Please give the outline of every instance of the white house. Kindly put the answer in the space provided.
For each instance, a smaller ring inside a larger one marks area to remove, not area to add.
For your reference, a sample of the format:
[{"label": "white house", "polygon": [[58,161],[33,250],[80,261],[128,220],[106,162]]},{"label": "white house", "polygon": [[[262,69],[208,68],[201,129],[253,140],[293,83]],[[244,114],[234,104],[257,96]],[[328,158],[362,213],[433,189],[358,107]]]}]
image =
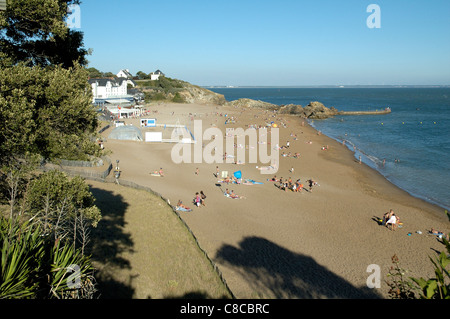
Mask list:
[{"label": "white house", "polygon": [[119,71],[116,76],[118,77],[116,78],[125,78],[127,80],[127,84],[129,84],[133,87],[137,86],[136,85],[136,84],[133,80],[133,76],[130,72],[129,69],[123,69]]},{"label": "white house", "polygon": [[153,80],[158,80],[160,76],[165,76],[160,70],[156,70],[158,71],[152,72],[150,74],[150,79]]},{"label": "white house", "polygon": [[127,69],[123,69],[119,71],[116,76],[119,78],[121,78],[132,79],[133,77],[129,70]]}]

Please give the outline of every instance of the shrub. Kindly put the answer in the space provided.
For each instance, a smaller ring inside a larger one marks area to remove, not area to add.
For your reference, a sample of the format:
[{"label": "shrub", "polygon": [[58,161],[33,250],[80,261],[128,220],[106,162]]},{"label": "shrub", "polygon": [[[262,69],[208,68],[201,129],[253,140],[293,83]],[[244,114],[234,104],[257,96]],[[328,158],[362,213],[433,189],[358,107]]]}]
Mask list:
[{"label": "shrub", "polygon": [[69,298],[92,297],[95,290],[92,273],[93,268],[89,257],[85,256],[71,245],[60,241],[56,243],[48,236],[43,235],[39,225],[28,222],[20,223],[1,217],[0,222],[0,246],[1,250],[0,269],[0,299],[61,298]]}]

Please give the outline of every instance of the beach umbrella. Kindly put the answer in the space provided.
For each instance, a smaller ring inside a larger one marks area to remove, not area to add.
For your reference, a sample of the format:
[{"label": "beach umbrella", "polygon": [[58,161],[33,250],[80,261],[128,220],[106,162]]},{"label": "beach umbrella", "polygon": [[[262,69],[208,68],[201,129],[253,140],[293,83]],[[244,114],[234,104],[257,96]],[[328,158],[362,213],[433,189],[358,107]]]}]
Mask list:
[{"label": "beach umbrella", "polygon": [[240,179],[242,177],[242,173],[240,170],[233,173],[233,175],[238,179]]}]

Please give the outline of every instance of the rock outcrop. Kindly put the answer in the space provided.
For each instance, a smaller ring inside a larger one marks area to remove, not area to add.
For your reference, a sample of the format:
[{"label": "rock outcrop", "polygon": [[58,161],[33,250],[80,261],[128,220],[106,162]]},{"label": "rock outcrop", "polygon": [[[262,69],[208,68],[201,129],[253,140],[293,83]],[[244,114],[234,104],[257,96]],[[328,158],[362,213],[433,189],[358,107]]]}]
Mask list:
[{"label": "rock outcrop", "polygon": [[217,93],[181,80],[173,79],[165,77],[162,77],[158,80],[154,81],[146,80],[138,81],[138,90],[144,94],[147,102],[157,101],[160,102],[196,103],[203,104],[210,104],[223,105],[227,102],[224,95]]},{"label": "rock outcrop", "polygon": [[141,88],[143,92],[150,93],[150,100],[156,96],[158,101],[168,101],[184,103],[190,103],[209,104],[222,105],[237,108],[255,108],[276,111],[280,114],[287,114],[296,115],[303,118],[314,119],[324,119],[341,113],[334,108],[327,108],[322,103],[315,101],[310,103],[304,107],[292,104],[288,105],[278,105],[258,100],[243,98],[231,101],[226,101],[224,95],[212,91],[180,80],[172,79],[168,78],[156,84],[159,86],[144,86]]},{"label": "rock outcrop", "polygon": [[305,118],[316,119],[323,119],[335,116],[339,113],[339,111],[333,107],[329,108],[325,107],[322,103],[316,101],[314,102],[310,102],[307,106],[303,108],[303,114]]},{"label": "rock outcrop", "polygon": [[188,103],[212,104],[223,105],[227,103],[227,102],[223,94],[220,94],[185,82],[184,88],[179,93],[184,99]]},{"label": "rock outcrop", "polygon": [[339,111],[333,107],[329,108],[325,107],[322,103],[315,101],[314,102],[310,102],[307,106],[303,107],[300,105],[296,105],[292,104],[279,107],[278,112],[281,114],[288,114],[295,115],[299,116],[303,118],[314,119],[323,119],[331,117],[339,114]]}]

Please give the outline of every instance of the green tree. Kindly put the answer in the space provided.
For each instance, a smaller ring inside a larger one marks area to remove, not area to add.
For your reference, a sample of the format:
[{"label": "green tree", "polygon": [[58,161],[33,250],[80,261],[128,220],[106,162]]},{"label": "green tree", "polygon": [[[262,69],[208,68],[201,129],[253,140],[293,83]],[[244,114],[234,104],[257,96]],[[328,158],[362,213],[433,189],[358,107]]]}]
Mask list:
[{"label": "green tree", "polygon": [[[88,297],[93,290],[92,268],[89,257],[84,255],[84,247],[88,240],[89,227],[95,226],[101,217],[87,186],[81,178],[70,179],[60,172],[49,172],[36,177],[31,172],[37,167],[38,159],[88,159],[90,155],[99,155],[100,151],[94,140],[97,123],[97,115],[92,105],[92,91],[88,81],[88,71],[84,68],[87,51],[82,46],[83,33],[68,28],[65,22],[68,4],[78,4],[79,0],[8,0],[6,11],[0,13],[0,191],[8,194],[10,206],[10,219],[0,217],[0,298],[61,298]],[[79,285],[70,285],[68,271],[75,264],[78,268]],[[21,224],[25,216],[30,222]]]},{"label": "green tree", "polygon": [[95,134],[98,123],[96,113],[91,103],[92,99],[92,93],[88,80],[88,73],[84,68],[77,64],[67,70],[60,66],[43,68],[35,66],[29,67],[22,63],[13,66],[0,69],[0,160],[4,163],[29,153],[42,155],[45,159],[63,158],[68,159],[87,159],[89,155],[98,155],[99,149],[91,137]]},{"label": "green tree", "polygon": [[84,231],[89,227],[96,227],[101,218],[101,211],[94,205],[95,200],[87,185],[80,176],[69,179],[63,172],[52,170],[42,174],[31,182],[28,192],[25,206],[25,210],[30,217],[41,225],[44,233],[53,233],[55,240],[68,239],[75,245],[80,242],[84,250],[86,237]]},{"label": "green tree", "polygon": [[150,79],[149,75],[148,75],[142,71],[138,71],[136,74],[140,80],[149,79]]},{"label": "green tree", "polygon": [[79,4],[80,0],[7,0],[7,10],[0,12],[0,50],[15,63],[23,61],[31,65],[37,65],[44,66],[61,64],[64,68],[68,68],[72,66],[76,63],[83,65],[87,64],[86,56],[89,52],[83,46],[83,33],[79,31],[69,29],[66,23],[68,5],[75,4]]},{"label": "green tree", "polygon": [[93,67],[88,67],[90,68],[87,68],[88,73],[88,77],[91,78],[99,78],[103,77],[103,73],[97,69]]}]

